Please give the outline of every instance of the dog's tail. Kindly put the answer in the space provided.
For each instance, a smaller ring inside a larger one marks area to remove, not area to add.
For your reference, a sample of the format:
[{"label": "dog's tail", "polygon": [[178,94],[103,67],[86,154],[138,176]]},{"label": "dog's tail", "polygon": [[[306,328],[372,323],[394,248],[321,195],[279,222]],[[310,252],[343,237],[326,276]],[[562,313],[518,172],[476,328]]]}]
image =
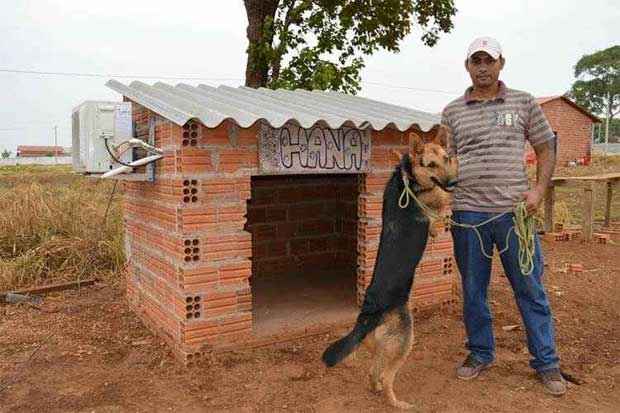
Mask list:
[{"label": "dog's tail", "polygon": [[322,356],[323,362],[329,367],[333,367],[344,359],[355,350],[368,334],[374,330],[380,323],[383,317],[383,313],[367,314],[362,313],[359,316],[353,329],[349,334],[330,345],[325,351]]}]

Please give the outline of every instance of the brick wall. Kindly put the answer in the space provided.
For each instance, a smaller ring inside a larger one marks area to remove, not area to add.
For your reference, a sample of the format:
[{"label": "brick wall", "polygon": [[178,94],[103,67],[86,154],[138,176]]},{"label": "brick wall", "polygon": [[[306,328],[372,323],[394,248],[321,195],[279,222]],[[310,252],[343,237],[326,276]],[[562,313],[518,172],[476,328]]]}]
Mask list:
[{"label": "brick wall", "polygon": [[[562,99],[558,98],[547,102],[541,106],[545,115],[549,122],[553,131],[557,133],[558,150],[557,157],[558,165],[565,165],[570,161],[585,158],[588,163],[591,156],[591,141],[592,119],[587,116]],[[533,160],[533,150],[528,144],[528,158]]]},{"label": "brick wall", "polygon": [[[125,182],[123,199],[126,249],[129,261],[127,286],[128,302],[149,327],[167,341],[182,362],[191,363],[206,346],[216,346],[239,342],[252,337],[252,294],[249,277],[283,276],[309,268],[357,272],[358,298],[362,296],[370,281],[377,251],[381,225],[382,191],[395,163],[392,149],[404,151],[409,147],[408,134],[390,130],[372,133],[372,149],[371,172],[363,175],[258,177],[258,126],[242,129],[232,122],[225,122],[216,128],[209,129],[192,120],[182,128],[134,103],[133,116],[138,137],[147,138],[151,124],[157,146],[163,149],[164,158],[156,164],[156,182]],[[453,270],[450,237],[444,232],[437,240],[430,242],[419,270],[413,293],[418,308],[452,300]]]},{"label": "brick wall", "polygon": [[252,269],[253,277],[275,276],[299,273],[311,268],[315,271],[328,271],[340,274],[353,272],[356,260],[357,224],[357,175],[294,175],[284,176],[252,177],[252,196],[248,203],[248,215],[246,228],[252,235]]},{"label": "brick wall", "polygon": [[244,230],[252,174],[256,174],[257,165],[256,128],[242,129],[227,121],[215,129],[206,129],[194,121],[180,127],[134,103],[133,116],[138,137],[145,138],[149,135],[149,119],[153,118],[156,145],[164,150],[164,158],[157,163],[155,183],[125,182],[123,200],[127,256],[129,261],[128,297],[130,304],[150,328],[164,338],[182,361],[191,363],[205,345],[230,342],[249,336],[252,324],[252,300],[249,281],[252,271],[252,235]]}]

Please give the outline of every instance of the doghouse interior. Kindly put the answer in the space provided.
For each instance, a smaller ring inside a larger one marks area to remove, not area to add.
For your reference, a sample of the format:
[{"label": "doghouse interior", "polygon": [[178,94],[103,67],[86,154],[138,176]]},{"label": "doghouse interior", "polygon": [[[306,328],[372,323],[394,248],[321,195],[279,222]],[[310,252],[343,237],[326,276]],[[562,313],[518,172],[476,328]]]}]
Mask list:
[{"label": "doghouse interior", "polygon": [[261,176],[252,178],[251,198],[248,202],[247,230],[252,233],[252,271],[251,284],[253,299],[254,332],[258,335],[292,333],[316,326],[342,323],[353,319],[357,312],[356,299],[357,221],[358,175],[305,175]]}]

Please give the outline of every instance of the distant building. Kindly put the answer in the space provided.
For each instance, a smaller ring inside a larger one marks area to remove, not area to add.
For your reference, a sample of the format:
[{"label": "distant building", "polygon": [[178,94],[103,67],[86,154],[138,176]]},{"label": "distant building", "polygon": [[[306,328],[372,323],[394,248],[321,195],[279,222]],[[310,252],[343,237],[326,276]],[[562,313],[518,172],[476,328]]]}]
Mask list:
[{"label": "distant building", "polygon": [[16,156],[19,157],[34,157],[71,156],[71,149],[65,148],[58,146],[44,146],[24,145],[20,145],[17,147]]},{"label": "distant building", "polygon": [[[557,138],[556,142],[557,160],[558,165],[565,165],[572,161],[581,164],[589,164],[591,159],[592,149],[592,142],[593,124],[601,122],[598,118],[566,97],[563,96],[540,97],[535,100],[541,107],[552,128]],[[533,149],[528,144],[528,149],[526,155],[526,159],[529,164],[535,163],[536,159]]]}]

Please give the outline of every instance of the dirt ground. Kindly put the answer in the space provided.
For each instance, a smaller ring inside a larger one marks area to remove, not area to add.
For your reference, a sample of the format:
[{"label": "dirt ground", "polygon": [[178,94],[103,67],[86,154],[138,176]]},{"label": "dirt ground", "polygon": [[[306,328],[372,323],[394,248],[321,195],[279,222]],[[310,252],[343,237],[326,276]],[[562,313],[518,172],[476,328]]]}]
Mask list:
[{"label": "dirt ground", "polygon": [[[82,290],[48,295],[40,308],[24,305],[0,306],[0,412],[85,412],[152,411],[196,412],[231,411],[292,411],[303,412],[390,411],[379,398],[368,390],[368,356],[363,350],[352,364],[328,370],[319,362],[323,349],[342,332],[327,334],[264,348],[207,355],[197,367],[185,368],[177,365],[163,343],[151,335],[126,305],[122,286],[97,285]],[[545,244],[548,266],[546,281],[555,316],[559,351],[564,369],[586,383],[571,386],[565,398],[555,398],[545,395],[529,367],[523,329],[504,331],[503,326],[519,324],[520,320],[508,283],[500,278],[492,283],[490,299],[494,315],[498,351],[497,364],[475,381],[463,382],[455,378],[454,367],[466,356],[460,306],[415,314],[416,343],[410,358],[396,378],[396,395],[414,403],[420,412],[493,412],[620,411],[620,392],[617,384],[620,377],[620,241],[616,235],[616,244],[586,246],[578,241]],[[565,263],[582,262],[586,272],[578,275],[562,272]]]}]

